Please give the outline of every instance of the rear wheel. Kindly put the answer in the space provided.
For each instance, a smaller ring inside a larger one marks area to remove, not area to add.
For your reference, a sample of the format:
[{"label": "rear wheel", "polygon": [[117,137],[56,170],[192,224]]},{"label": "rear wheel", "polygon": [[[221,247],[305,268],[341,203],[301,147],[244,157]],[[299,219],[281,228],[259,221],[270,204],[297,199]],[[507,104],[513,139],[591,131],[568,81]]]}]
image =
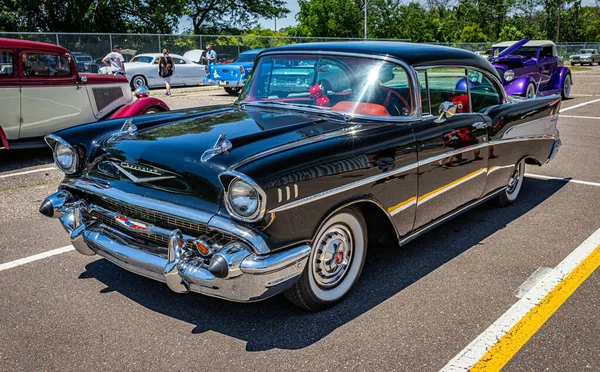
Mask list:
[{"label": "rear wheel", "polygon": [[224,87],[225,92],[229,94],[229,95],[233,95],[235,96],[239,95],[240,91],[240,88],[238,87]]},{"label": "rear wheel", "polygon": [[561,95],[563,99],[567,99],[570,95],[571,87],[572,83],[570,74],[567,74],[564,79],[563,84],[563,89],[562,87]]},{"label": "rear wheel", "polygon": [[141,75],[135,75],[131,80],[131,86],[133,90],[137,89],[138,87],[143,85],[146,86],[147,86],[147,81],[145,77]]},{"label": "rear wheel", "polygon": [[361,274],[367,251],[367,233],[365,219],[357,208],[351,207],[340,211],[328,219],[316,235],[308,261],[303,273],[298,282],[284,293],[287,299],[298,306],[311,311],[319,311],[332,306],[343,299],[351,290]]},{"label": "rear wheel", "polygon": [[516,200],[518,196],[523,183],[525,166],[525,161],[521,160],[515,167],[512,175],[510,179],[507,187],[497,198],[495,204],[502,207],[505,207],[511,204]]}]

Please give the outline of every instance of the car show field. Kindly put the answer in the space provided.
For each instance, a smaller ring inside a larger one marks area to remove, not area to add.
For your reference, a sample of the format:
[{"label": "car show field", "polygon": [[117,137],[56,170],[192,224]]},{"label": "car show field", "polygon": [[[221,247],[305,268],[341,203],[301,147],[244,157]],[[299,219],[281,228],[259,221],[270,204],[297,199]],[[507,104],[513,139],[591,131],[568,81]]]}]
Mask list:
[{"label": "car show field", "polygon": [[[105,370],[194,369],[229,370],[233,367],[248,370],[353,370],[456,371],[474,367],[512,371],[535,370],[600,370],[600,344],[597,339],[600,280],[600,225],[596,214],[600,206],[600,66],[573,69],[570,98],[562,102],[558,125],[563,146],[551,162],[541,167],[527,165],[520,198],[506,209],[485,203],[399,248],[392,240],[371,246],[360,279],[345,301],[319,313],[309,313],[289,305],[281,295],[252,304],[239,304],[193,293],[182,295],[171,292],[166,285],[127,271],[98,256],[78,255],[57,220],[45,218],[37,210],[46,197],[55,192],[64,175],[55,166],[50,148],[0,152],[0,248],[0,312],[0,370]],[[230,103],[236,99],[217,85],[172,89],[172,96],[166,98],[162,89],[151,90],[151,96],[162,99],[171,110]],[[541,294],[547,305],[531,308],[526,301]],[[560,281],[562,292],[574,293],[563,298],[551,288]],[[497,364],[475,365],[476,361],[486,359]],[[527,333],[513,333],[515,324]],[[571,279],[569,273],[579,274],[580,280]]]}]

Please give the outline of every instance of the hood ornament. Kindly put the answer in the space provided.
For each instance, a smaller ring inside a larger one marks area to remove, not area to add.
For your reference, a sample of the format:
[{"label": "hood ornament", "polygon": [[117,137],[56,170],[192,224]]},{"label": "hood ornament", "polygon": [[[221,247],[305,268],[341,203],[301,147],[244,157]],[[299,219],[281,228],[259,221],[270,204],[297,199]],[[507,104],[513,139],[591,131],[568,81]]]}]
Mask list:
[{"label": "hood ornament", "polygon": [[226,153],[233,147],[230,141],[226,139],[226,134],[220,134],[214,146],[211,148],[205,151],[201,157],[201,162],[205,162],[209,160],[213,157],[222,153]]},{"label": "hood ornament", "polygon": [[120,132],[124,134],[133,135],[137,132],[137,128],[135,124],[133,124],[133,120],[131,119],[127,119],[124,123],[120,131]]}]

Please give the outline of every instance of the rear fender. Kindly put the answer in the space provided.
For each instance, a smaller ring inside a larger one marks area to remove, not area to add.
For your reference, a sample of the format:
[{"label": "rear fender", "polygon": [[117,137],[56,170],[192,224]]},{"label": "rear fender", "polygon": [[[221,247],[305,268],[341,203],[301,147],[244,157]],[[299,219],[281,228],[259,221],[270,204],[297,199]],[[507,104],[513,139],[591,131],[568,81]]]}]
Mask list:
[{"label": "rear fender", "polygon": [[0,127],[0,150],[9,150],[10,148],[7,137],[6,136],[1,126]]},{"label": "rear fender", "polygon": [[[555,72],[552,77],[550,83],[550,87],[551,85],[554,89],[558,89],[562,90],[564,81],[566,77],[566,76],[571,74],[570,70],[568,67],[562,66],[563,67],[559,67],[559,71]],[[571,86],[573,83],[572,78],[571,80]]]},{"label": "rear fender", "polygon": [[156,98],[150,97],[145,97],[132,102],[122,107],[110,116],[108,119],[124,118],[125,117],[141,115],[149,109],[154,108],[160,111],[170,111],[169,107],[162,101]]},{"label": "rear fender", "polygon": [[535,81],[531,77],[527,76],[523,76],[514,79],[508,83],[505,87],[506,93],[509,95],[517,95],[524,96],[526,93],[528,85],[532,82],[536,87],[537,90],[537,85]]}]

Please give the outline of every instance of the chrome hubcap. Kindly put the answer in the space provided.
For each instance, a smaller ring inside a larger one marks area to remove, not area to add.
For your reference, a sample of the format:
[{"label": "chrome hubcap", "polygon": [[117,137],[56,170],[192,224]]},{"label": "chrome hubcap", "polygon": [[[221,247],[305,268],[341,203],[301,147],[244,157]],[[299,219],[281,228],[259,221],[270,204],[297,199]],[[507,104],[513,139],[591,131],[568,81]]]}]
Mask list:
[{"label": "chrome hubcap", "polygon": [[313,257],[313,276],[316,282],[320,287],[327,288],[333,288],[341,282],[348,270],[352,259],[353,249],[353,244],[352,235],[347,227],[342,225],[333,225],[323,234],[315,247],[316,251]]},{"label": "chrome hubcap", "polygon": [[520,181],[520,173],[521,163],[519,163],[515,168],[514,172],[509,182],[507,190],[507,193],[510,194],[516,189]]},{"label": "chrome hubcap", "polygon": [[564,90],[565,96],[569,96],[570,92],[571,78],[567,76],[564,83]]},{"label": "chrome hubcap", "polygon": [[139,87],[139,86],[143,85],[143,80],[140,78],[136,78],[134,81],[134,85],[135,87]]},{"label": "chrome hubcap", "polygon": [[527,98],[534,98],[535,96],[535,87],[534,89],[533,85],[530,85],[527,90],[526,97]]}]

